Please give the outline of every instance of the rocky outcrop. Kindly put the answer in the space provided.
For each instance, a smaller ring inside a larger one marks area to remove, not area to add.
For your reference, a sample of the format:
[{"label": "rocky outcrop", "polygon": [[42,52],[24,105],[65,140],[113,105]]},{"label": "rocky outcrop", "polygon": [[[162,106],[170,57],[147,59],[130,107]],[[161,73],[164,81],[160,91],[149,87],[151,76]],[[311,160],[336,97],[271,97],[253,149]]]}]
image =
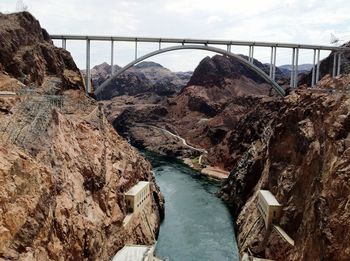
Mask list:
[{"label": "rocky outcrop", "polygon": [[[350,192],[346,182],[350,176],[349,163],[349,123],[350,115],[349,108],[350,102],[348,94],[339,90],[344,90],[350,81],[349,76],[341,76],[331,84],[337,87],[331,95],[324,88],[329,89],[330,80],[326,79],[320,82],[318,90],[301,89],[286,97],[277,107],[264,104],[260,105],[246,117],[242,119],[238,128],[247,128],[247,135],[240,135],[238,129],[233,130],[229,140],[233,143],[239,143],[246,144],[246,148],[235,145],[228,145],[230,154],[240,155],[238,159],[234,161],[234,168],[230,175],[221,192],[221,196],[229,202],[237,216],[237,236],[240,253],[250,250],[254,255],[275,260],[349,260],[348,233],[343,232],[350,229],[348,219],[350,213],[347,208],[348,196]],[[283,206],[283,213],[279,224],[295,242],[295,247],[288,244],[273,230],[266,230],[256,206],[257,202],[256,196],[259,189],[269,189]],[[252,124],[261,128],[252,130]]]},{"label": "rocky outcrop", "polygon": [[[28,12],[9,14],[10,15],[0,14],[0,70],[5,73],[19,80],[26,85],[30,84],[39,85],[43,84],[45,76],[54,75],[59,75],[62,82],[61,89],[80,88],[84,85],[78,69],[69,53],[63,49],[54,47],[52,42],[47,32],[41,28],[39,22]],[[74,81],[71,81],[72,76],[76,78]]]},{"label": "rocky outcrop", "polygon": [[[162,96],[172,95],[180,91],[187,83],[191,76],[191,72],[185,73],[175,73],[157,63],[151,62],[141,62],[128,70],[113,80],[111,84],[103,88],[97,88],[95,92],[96,97],[101,100],[106,100],[111,99],[116,96],[127,95],[133,96],[141,94],[152,93]],[[105,63],[95,66],[92,71],[92,77],[94,85],[98,86],[111,76],[111,66]],[[117,71],[120,67],[114,65],[114,70]]]},{"label": "rocky outcrop", "polygon": [[[211,86],[218,86],[225,85],[225,80],[230,79],[232,80],[241,78],[243,76],[252,80],[257,83],[264,83],[265,81],[263,78],[253,71],[248,67],[242,64],[235,59],[230,57],[226,57],[221,55],[216,55],[211,58],[207,57],[202,60],[195,70],[188,85]],[[258,60],[254,59],[254,65],[261,69],[267,74],[269,74],[269,65],[263,64]],[[279,80],[285,77],[278,67],[276,67],[276,79]],[[243,59],[249,59],[246,56],[240,55]]]},{"label": "rocky outcrop", "polygon": [[[163,200],[153,176],[150,164],[144,159],[123,139],[114,130],[105,117],[104,109],[94,100],[85,95],[80,75],[69,53],[53,46],[40,28],[39,24],[28,12],[0,16],[0,35],[6,35],[6,41],[0,44],[12,43],[14,56],[10,57],[5,45],[0,51],[1,62],[0,91],[0,260],[110,260],[115,253],[126,244],[153,244],[163,212]],[[124,193],[141,180],[145,180],[151,182],[151,200],[144,212],[136,213],[125,227],[122,222],[128,213]],[[22,55],[25,49],[33,56],[26,61]],[[23,86],[22,82],[35,83],[31,88]],[[24,80],[15,73],[22,71],[25,76]],[[30,65],[31,70],[26,74],[24,69]],[[50,55],[46,56],[44,50],[50,50]],[[58,66],[55,70],[49,66]]]}]

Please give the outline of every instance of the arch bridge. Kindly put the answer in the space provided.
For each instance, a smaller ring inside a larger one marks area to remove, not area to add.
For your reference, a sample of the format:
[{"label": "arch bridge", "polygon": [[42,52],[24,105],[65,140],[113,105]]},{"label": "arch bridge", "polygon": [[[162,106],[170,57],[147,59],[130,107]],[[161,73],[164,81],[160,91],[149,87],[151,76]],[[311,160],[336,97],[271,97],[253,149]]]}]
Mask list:
[{"label": "arch bridge", "polygon": [[[144,60],[159,54],[172,51],[188,49],[209,51],[221,54],[232,58],[250,68],[264,79],[281,95],[285,95],[284,91],[276,82],[276,66],[277,48],[292,49],[291,65],[292,67],[290,78],[290,86],[294,88],[298,87],[298,79],[300,50],[313,50],[312,71],[312,87],[319,81],[320,73],[320,51],[327,51],[334,52],[332,74],[333,78],[340,74],[341,64],[341,56],[343,48],[334,46],[298,44],[284,43],[262,42],[238,41],[216,40],[192,39],[168,38],[154,38],[132,37],[96,36],[70,35],[51,35],[51,40],[62,40],[62,48],[66,49],[66,44],[68,40],[81,41],[86,41],[86,92],[91,94],[90,49],[91,41],[106,41],[111,43],[111,56],[112,76],[103,83],[100,87],[106,86],[116,77],[134,65]],[[115,72],[113,71],[114,59],[114,47],[116,42],[133,42],[135,45],[135,59],[124,67]],[[254,64],[254,47],[265,47],[270,49],[270,53],[269,74],[267,74]],[[158,49],[141,57],[138,57],[138,43],[158,43]],[[247,60],[238,55],[231,52],[232,46],[247,46],[249,52]],[[163,43],[176,45],[170,47],[162,48]],[[221,46],[224,48],[218,48],[210,45]]]}]

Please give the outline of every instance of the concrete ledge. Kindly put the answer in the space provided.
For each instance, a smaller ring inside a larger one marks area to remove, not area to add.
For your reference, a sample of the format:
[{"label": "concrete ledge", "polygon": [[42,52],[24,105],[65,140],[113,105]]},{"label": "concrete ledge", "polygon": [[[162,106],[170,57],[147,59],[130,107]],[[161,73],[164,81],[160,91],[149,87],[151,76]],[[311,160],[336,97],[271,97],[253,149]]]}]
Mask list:
[{"label": "concrete ledge", "polygon": [[207,167],[202,169],[201,172],[202,174],[207,176],[213,178],[221,180],[227,179],[230,173],[230,172],[223,170],[217,167],[215,167],[207,166]]}]

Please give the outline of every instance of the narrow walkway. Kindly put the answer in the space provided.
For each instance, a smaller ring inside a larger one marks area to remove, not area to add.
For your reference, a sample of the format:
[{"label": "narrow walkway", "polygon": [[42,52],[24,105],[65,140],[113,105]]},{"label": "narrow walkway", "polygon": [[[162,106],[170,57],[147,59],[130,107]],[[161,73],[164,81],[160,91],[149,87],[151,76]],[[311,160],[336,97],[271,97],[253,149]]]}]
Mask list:
[{"label": "narrow walkway", "polygon": [[176,138],[181,140],[184,146],[185,146],[193,150],[198,151],[202,153],[208,154],[206,153],[208,153],[205,149],[199,148],[194,147],[188,144],[185,139],[176,134],[173,133],[163,128],[158,127],[154,125],[140,124],[138,124],[136,125],[148,127],[154,127],[152,128],[158,129]]},{"label": "narrow walkway", "polygon": [[289,236],[281,227],[277,225],[273,225],[273,227],[282,238],[288,243],[293,246],[294,246],[294,240],[291,238]]},{"label": "narrow walkway", "polygon": [[165,129],[154,126],[152,126],[159,129],[170,135],[172,135],[172,136],[177,138],[181,140],[183,144],[184,145],[190,148],[191,149],[204,153],[209,153],[205,150],[200,148],[196,148],[188,144],[185,139],[176,134],[173,133]]}]

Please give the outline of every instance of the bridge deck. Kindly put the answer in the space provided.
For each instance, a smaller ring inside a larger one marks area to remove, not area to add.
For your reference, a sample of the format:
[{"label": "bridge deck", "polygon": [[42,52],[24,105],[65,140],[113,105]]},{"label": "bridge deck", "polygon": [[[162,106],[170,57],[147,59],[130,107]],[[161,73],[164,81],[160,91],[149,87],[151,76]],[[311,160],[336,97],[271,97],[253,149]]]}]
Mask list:
[{"label": "bridge deck", "polygon": [[220,40],[199,39],[181,38],[163,38],[141,37],[132,37],[110,36],[103,36],[81,35],[50,35],[51,39],[58,40],[82,40],[105,41],[110,41],[133,42],[143,42],[166,43],[191,44],[199,44],[208,45],[206,44],[215,45],[230,45],[247,46],[270,47],[289,48],[312,49],[317,49],[331,51],[335,51],[343,48],[335,46],[319,45],[302,44],[288,43],[266,42],[254,41],[242,41]]}]

